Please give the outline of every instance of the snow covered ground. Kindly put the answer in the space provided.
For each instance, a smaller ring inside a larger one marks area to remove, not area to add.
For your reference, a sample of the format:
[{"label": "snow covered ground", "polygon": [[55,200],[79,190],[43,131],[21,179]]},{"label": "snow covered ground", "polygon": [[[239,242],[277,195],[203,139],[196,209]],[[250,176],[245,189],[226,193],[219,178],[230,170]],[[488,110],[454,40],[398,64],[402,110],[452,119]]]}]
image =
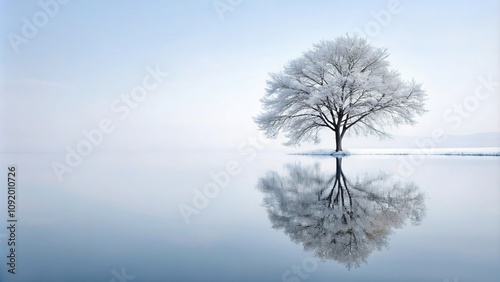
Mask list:
[{"label": "snow covered ground", "polygon": [[422,149],[418,148],[410,149],[353,149],[340,152],[335,152],[334,150],[324,149],[320,149],[311,151],[292,153],[295,155],[330,155],[335,156],[358,155],[440,155],[463,156],[500,156],[500,147],[483,147],[481,148],[444,148]]}]

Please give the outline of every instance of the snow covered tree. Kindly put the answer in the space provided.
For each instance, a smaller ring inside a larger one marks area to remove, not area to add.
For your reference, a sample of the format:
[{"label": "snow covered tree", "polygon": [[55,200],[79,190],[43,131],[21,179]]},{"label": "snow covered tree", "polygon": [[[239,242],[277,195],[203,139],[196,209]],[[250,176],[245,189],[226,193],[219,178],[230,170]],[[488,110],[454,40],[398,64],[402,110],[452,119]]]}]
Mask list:
[{"label": "snow covered tree", "polygon": [[346,35],[331,41],[323,41],[315,45],[298,58],[290,61],[280,73],[271,73],[265,95],[261,100],[264,110],[254,120],[269,138],[275,138],[281,130],[289,140],[284,145],[296,145],[303,141],[311,140],[316,143],[320,141],[318,135],[321,129],[327,128],[335,132],[336,151],[342,151],[342,140],[347,132],[366,135],[375,134],[381,137],[389,136],[385,129],[389,126],[403,124],[415,124],[415,115],[420,115],[425,112],[424,108],[425,92],[416,81],[405,82],[397,71],[390,69],[387,50],[369,45],[367,40],[356,35],[352,36]]},{"label": "snow covered tree", "polygon": [[403,227],[408,218],[414,224],[419,224],[425,213],[424,197],[415,184],[411,182],[405,183],[399,182],[386,173],[359,178],[354,182],[349,180],[342,170],[341,159],[337,158],[336,169],[334,175],[321,172],[319,165],[304,167],[296,164],[287,166],[287,175],[281,175],[275,172],[270,172],[264,177],[259,180],[258,188],[265,194],[264,205],[267,209],[269,217],[275,229],[281,229],[296,243],[302,244],[305,250],[314,252],[316,257],[323,259],[332,259],[343,264],[348,268],[360,266],[374,250],[379,250],[388,245],[388,238],[393,229]]}]

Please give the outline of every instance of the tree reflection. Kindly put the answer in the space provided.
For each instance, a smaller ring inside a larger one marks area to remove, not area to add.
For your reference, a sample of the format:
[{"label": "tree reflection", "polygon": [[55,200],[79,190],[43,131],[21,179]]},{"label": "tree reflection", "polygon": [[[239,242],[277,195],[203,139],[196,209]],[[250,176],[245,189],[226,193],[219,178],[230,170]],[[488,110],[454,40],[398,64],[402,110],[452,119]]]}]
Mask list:
[{"label": "tree reflection", "polygon": [[257,187],[265,193],[264,204],[268,211],[274,229],[281,229],[296,243],[301,243],[307,251],[313,251],[318,258],[335,260],[343,264],[349,269],[353,266],[359,267],[375,249],[380,250],[388,245],[388,235],[396,228],[402,228],[408,219],[415,225],[419,224],[425,213],[425,206],[423,194],[413,182],[404,183],[397,181],[390,175],[383,173],[373,176],[366,176],[352,181],[347,178],[342,170],[342,158],[336,158],[336,170],[333,176],[322,173],[318,164],[306,167],[296,164],[286,166],[287,174],[282,176],[275,172],[268,172],[266,176],[260,179]]}]

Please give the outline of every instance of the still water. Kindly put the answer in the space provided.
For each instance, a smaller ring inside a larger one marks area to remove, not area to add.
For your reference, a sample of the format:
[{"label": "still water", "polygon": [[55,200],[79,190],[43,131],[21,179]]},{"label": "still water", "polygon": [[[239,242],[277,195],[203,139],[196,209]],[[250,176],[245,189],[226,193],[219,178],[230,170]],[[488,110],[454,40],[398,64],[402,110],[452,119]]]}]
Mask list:
[{"label": "still water", "polygon": [[[9,230],[4,227],[0,233],[2,262],[0,281],[93,281],[370,281],[500,281],[500,157],[426,157],[411,175],[397,173],[406,156],[352,156],[339,159],[331,157],[296,156],[275,154],[242,155],[226,153],[101,154],[95,153],[87,158],[59,181],[51,167],[52,161],[64,159],[64,155],[46,154],[3,154],[1,160],[7,178],[7,165],[17,165],[16,275],[9,274],[7,262]],[[7,226],[7,205],[1,204],[2,226]],[[5,204],[8,190],[5,186],[0,197]]]}]

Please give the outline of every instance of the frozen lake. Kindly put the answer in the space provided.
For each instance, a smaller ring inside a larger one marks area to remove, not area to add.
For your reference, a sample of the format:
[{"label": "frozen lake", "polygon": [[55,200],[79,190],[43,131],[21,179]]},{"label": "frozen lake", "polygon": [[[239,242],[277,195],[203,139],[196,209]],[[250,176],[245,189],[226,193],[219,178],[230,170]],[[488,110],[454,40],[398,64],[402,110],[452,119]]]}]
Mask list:
[{"label": "frozen lake", "polygon": [[[337,162],[336,158],[325,156],[297,156],[277,154],[244,155],[228,153],[103,154],[95,153],[87,158],[71,172],[64,174],[64,182],[59,182],[51,167],[51,161],[64,159],[64,154],[2,154],[2,165],[17,165],[18,181],[16,276],[2,271],[1,281],[233,281],[436,281],[500,281],[500,157],[425,156],[415,165],[411,165],[414,156],[348,156]],[[8,230],[4,228],[0,234],[3,270],[6,265]],[[7,195],[6,188],[0,197],[5,204]],[[2,220],[6,226],[6,212],[2,211]],[[403,164],[411,166],[401,173]]]}]

